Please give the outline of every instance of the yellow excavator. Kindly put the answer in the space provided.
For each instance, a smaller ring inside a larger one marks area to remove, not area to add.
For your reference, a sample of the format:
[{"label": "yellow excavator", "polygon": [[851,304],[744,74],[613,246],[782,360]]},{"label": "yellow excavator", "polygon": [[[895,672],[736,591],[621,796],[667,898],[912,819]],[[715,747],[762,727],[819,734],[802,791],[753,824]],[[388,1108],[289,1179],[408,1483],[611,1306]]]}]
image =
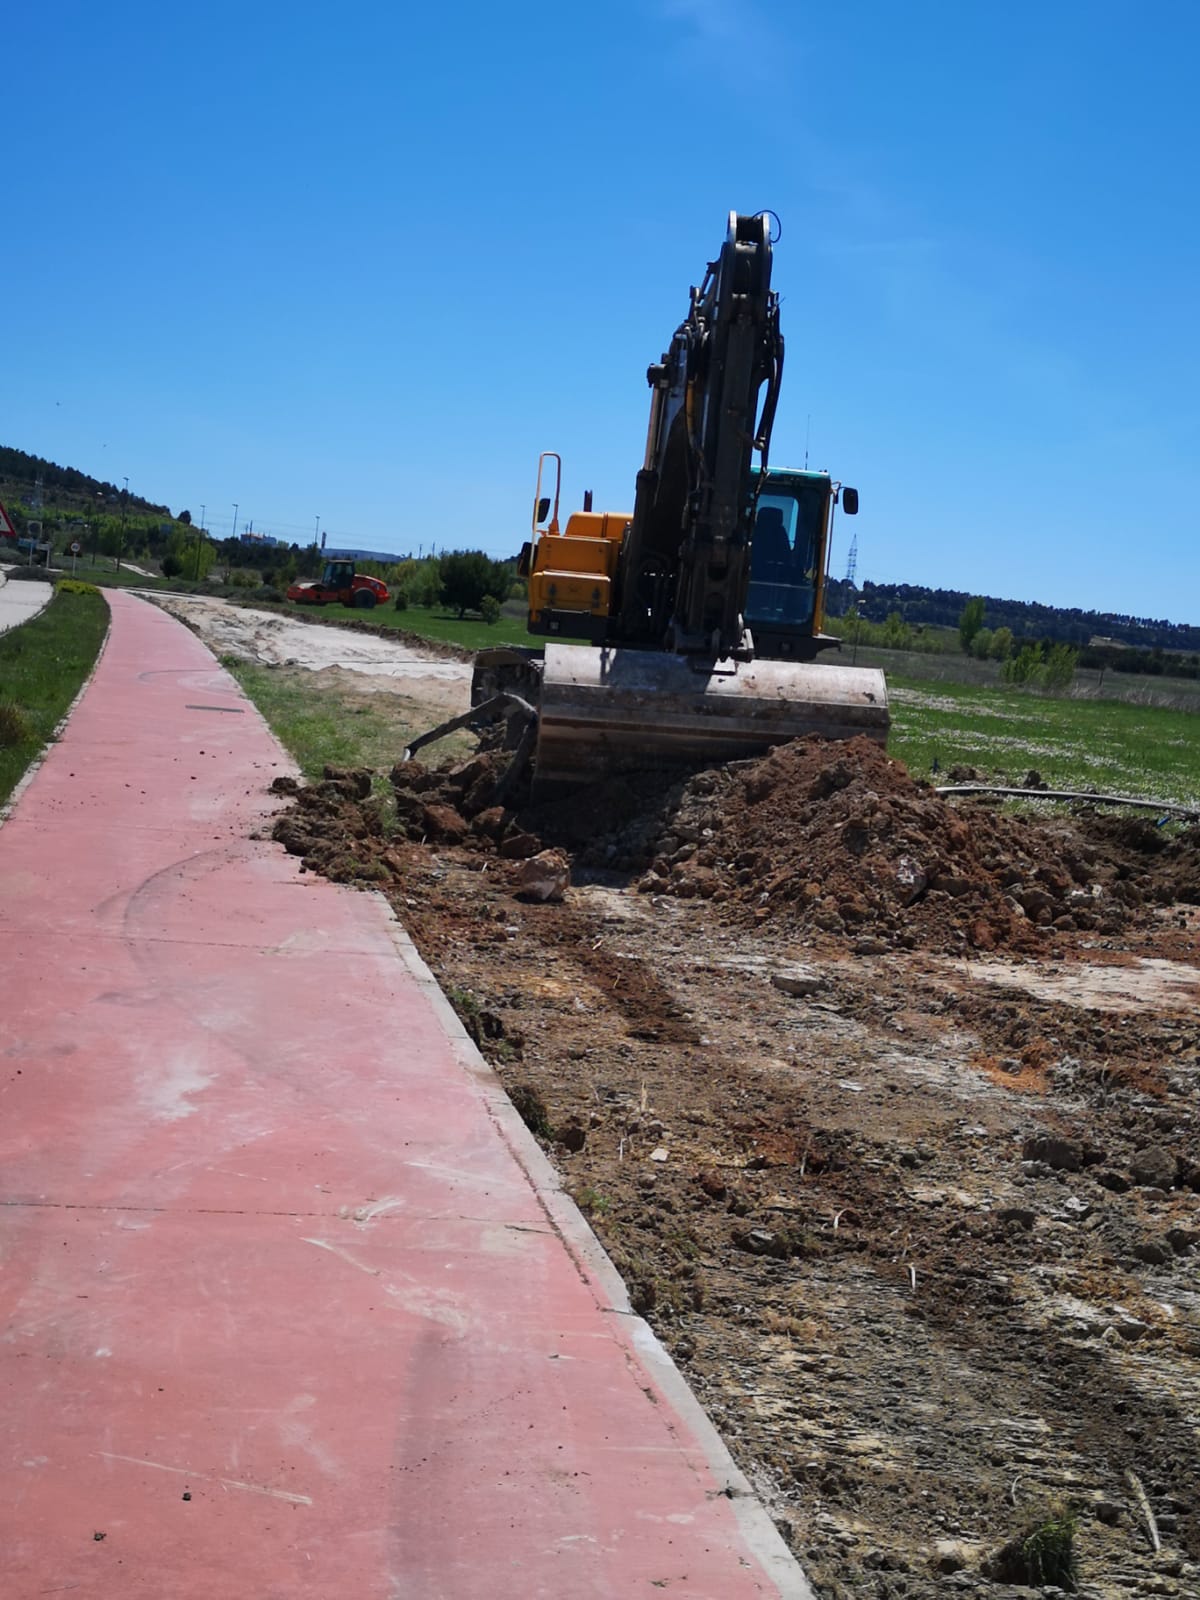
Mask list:
[{"label": "yellow excavator", "polygon": [[708,270],[666,352],[647,372],[652,397],[644,465],[637,475],[633,513],[594,512],[590,499],[560,527],[562,458],[549,451],[539,461],[531,538],[521,553],[520,572],[528,579],[530,632],[547,637],[545,648],[496,647],[477,657],[468,723],[502,715],[521,759],[532,759],[535,792],[664,763],[696,765],[756,754],[802,734],[841,738],[864,734],[886,743],[889,718],[886,686],[880,671],[814,662],[814,656],[839,642],[821,631],[833,511],[857,512],[857,494],[822,473],[771,470],[767,459],[784,363],[778,296],[771,288],[770,214],[730,214],[725,244]]}]

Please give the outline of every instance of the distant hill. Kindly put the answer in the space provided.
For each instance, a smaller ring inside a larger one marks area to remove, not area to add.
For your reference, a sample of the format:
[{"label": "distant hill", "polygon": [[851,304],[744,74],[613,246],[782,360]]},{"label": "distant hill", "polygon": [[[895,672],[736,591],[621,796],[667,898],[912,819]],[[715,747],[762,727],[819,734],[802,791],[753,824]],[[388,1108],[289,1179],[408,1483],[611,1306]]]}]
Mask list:
[{"label": "distant hill", "polygon": [[[45,508],[95,514],[101,497],[106,504],[120,504],[122,491],[119,486],[11,447],[0,447],[0,501],[14,500],[28,505],[39,477],[42,481],[42,496]],[[130,491],[126,507],[130,513],[144,513],[169,518],[171,514],[167,507],[150,502]]]},{"label": "distant hill", "polygon": [[[1050,638],[1082,647],[1098,637],[1128,646],[1187,653],[1200,652],[1200,626],[1028,602],[985,596],[985,626],[991,630],[1008,627],[1016,640]],[[827,610],[831,616],[842,616],[855,604],[861,616],[880,623],[895,611],[909,624],[956,627],[971,593],[903,584],[877,584],[866,580],[859,588],[842,580],[830,580],[827,591]]]}]

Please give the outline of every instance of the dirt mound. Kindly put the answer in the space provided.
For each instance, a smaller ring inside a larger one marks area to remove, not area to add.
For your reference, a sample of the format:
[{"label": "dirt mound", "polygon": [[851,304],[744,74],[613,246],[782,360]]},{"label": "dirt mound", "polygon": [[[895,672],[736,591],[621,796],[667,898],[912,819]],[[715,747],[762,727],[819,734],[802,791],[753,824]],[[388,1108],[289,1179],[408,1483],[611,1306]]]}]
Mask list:
[{"label": "dirt mound", "polygon": [[645,891],[714,901],[736,920],[778,922],[819,935],[851,936],[862,945],[1037,949],[1050,929],[1119,932],[1135,910],[1149,903],[1198,898],[1200,831],[1172,842],[1150,824],[1095,818],[1083,829],[1070,820],[1043,823],[1010,816],[984,801],[951,803],[912,779],[905,768],[866,738],[836,744],[805,738],[757,760],[704,771],[670,792],[664,805],[591,850],[592,860],[637,868],[653,853],[639,886]]},{"label": "dirt mound", "polygon": [[277,821],[274,835],[309,868],[343,881],[381,882],[405,872],[396,844],[465,849],[517,864],[554,845],[566,848],[580,866],[637,875],[643,892],[709,900],[730,920],[837,939],[866,954],[893,948],[1040,950],[1054,933],[1118,934],[1156,905],[1200,902],[1200,828],[1174,834],[1141,818],[1090,813],[1042,821],[1006,814],[995,801],[943,799],[867,738],[835,743],[809,737],[779,748],[765,757],[706,770],[686,778],[649,774],[621,777],[544,806],[521,805],[507,786],[507,755],[487,751],[454,766],[433,768],[416,761],[398,764],[390,774],[396,821],[391,830],[368,773],[327,767],[324,781],[296,792],[296,808]]}]

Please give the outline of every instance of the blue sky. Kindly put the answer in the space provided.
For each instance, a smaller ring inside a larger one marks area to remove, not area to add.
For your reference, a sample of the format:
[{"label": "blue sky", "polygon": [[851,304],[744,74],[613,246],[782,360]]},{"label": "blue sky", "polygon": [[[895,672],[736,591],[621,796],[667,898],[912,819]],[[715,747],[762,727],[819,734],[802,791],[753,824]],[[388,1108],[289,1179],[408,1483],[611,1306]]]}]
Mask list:
[{"label": "blue sky", "polygon": [[[645,436],[645,366],[663,350],[734,209],[774,208],[784,225],[774,264],[789,355],[772,459],[824,467],[860,488],[859,579],[898,580],[1200,623],[1200,566],[1194,553],[1200,485],[1198,142],[1193,96],[1200,9],[1184,0],[1015,0],[1004,8],[969,0],[627,0],[598,5],[214,3],[201,7],[47,1],[14,9],[6,23],[4,353],[0,440],[119,482],[229,532],[234,501],[258,529],[304,539],[314,527],[372,546],[470,545],[510,554],[525,536],[538,450],[561,450],[570,504],[592,487],[598,507],[629,509]],[[833,571],[845,571],[845,521]]]}]

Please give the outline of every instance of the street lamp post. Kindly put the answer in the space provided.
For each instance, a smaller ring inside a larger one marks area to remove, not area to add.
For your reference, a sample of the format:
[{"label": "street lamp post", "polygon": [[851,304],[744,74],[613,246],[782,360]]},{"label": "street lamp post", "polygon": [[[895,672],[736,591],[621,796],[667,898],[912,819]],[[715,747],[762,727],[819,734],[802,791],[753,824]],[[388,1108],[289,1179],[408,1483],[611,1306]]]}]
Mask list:
[{"label": "street lamp post", "polygon": [[200,576],[200,563],[201,545],[204,538],[204,526],[206,505],[202,503],[200,527],[197,535],[194,572],[194,581],[199,582]]},{"label": "street lamp post", "polygon": [[238,515],[238,503],[234,503],[233,531],[231,537],[236,538],[237,523]]},{"label": "street lamp post", "polygon": [[121,531],[115,569],[115,573],[119,574],[123,555],[126,532],[127,500],[128,496],[128,476],[123,477]]}]

